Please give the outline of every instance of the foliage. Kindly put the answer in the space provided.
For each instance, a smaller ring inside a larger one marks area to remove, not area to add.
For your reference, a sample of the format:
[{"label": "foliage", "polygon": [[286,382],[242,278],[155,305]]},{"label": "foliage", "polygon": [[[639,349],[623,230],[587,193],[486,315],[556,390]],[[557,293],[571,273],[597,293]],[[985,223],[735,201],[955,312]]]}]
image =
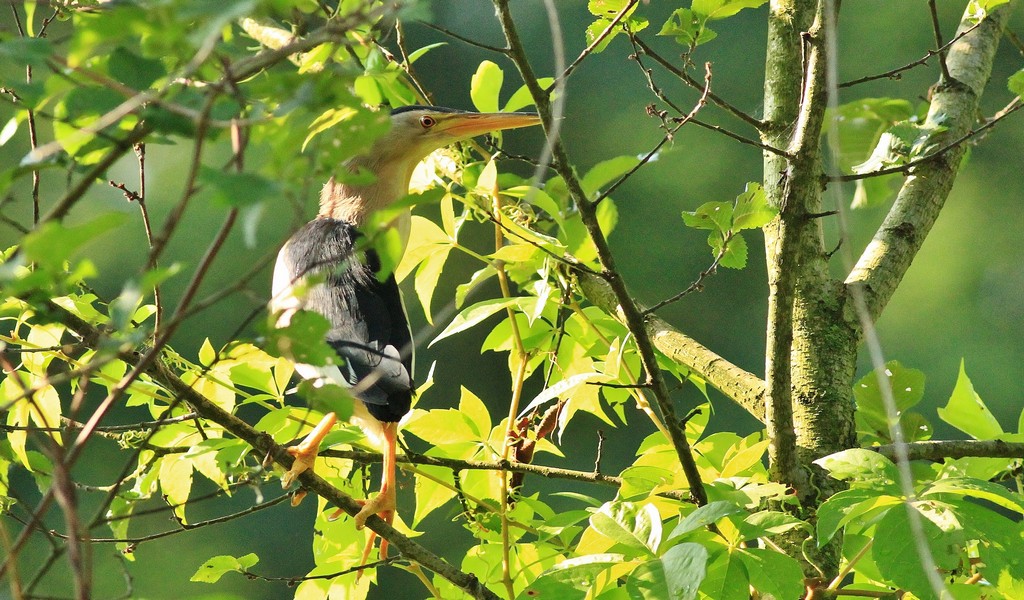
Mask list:
[{"label": "foliage", "polygon": [[[4,529],[49,539],[54,549],[24,593],[54,578],[56,560],[98,537],[114,542],[131,574],[136,547],[212,523],[200,499],[221,501],[230,520],[280,504],[281,447],[302,438],[328,411],[350,417],[354,399],[341,387],[292,386],[295,362],[326,365],[338,358],[323,340],[327,320],[301,311],[283,327],[261,308],[239,318],[234,339],[206,340],[196,356],[181,356],[169,346],[176,329],[228,296],[196,297],[224,239],[192,240],[210,248],[197,265],[163,264],[168,241],[186,235],[180,217],[200,204],[222,221],[225,234],[240,222],[254,257],[230,293],[246,289],[277,252],[258,232],[272,202],[301,207],[315,188],[387,130],[387,114],[377,108],[424,102],[410,66],[437,45],[408,50],[384,35],[392,21],[414,18],[388,3],[255,0],[230,5],[177,0],[143,3],[20,5],[23,34],[0,40],[0,84],[14,114],[0,132],[0,146],[33,136],[25,160],[0,172],[0,194],[33,198],[37,214],[0,264],[3,440],[0,444],[0,497]],[[427,322],[440,328],[429,344],[486,331],[480,351],[505,355],[513,390],[498,400],[462,386],[456,406],[426,409],[429,383],[402,424],[406,445],[423,453],[402,466],[414,479],[415,510],[398,515],[395,538],[408,541],[442,518],[457,522],[466,551],[454,561],[455,573],[472,574],[490,593],[509,598],[668,599],[798,598],[808,585],[871,596],[932,597],[933,585],[915,548],[927,550],[954,597],[1014,598],[1024,586],[1021,461],[1002,454],[912,461],[909,480],[891,458],[894,443],[930,441],[936,428],[916,407],[922,399],[926,374],[893,361],[845,387],[856,403],[858,447],[815,458],[814,464],[849,486],[808,508],[764,466],[769,436],[706,430],[713,403],[706,372],[652,347],[646,333],[584,292],[580,279],[608,275],[607,240],[624,217],[611,193],[651,159],[625,155],[536,179],[516,174],[497,153],[469,144],[432,155],[413,180],[411,237],[404,251],[385,229],[393,214],[376,219],[367,233],[412,292]],[[859,179],[854,207],[883,206],[910,166],[945,147],[946,127],[922,124],[924,111],[899,98],[860,98],[832,109],[835,168],[847,175],[884,175]],[[296,598],[361,597],[398,567],[413,573],[436,598],[461,598],[473,588],[448,572],[425,574],[419,564],[446,551],[436,545],[379,565],[363,578],[357,568],[370,532],[357,530],[321,493],[302,543],[313,550],[307,572],[289,574]],[[772,204],[761,183],[738,184],[682,216],[678,236],[707,235],[712,255],[693,290],[718,267],[746,268],[750,233],[779,222],[786,208]],[[146,146],[186,147],[193,156],[176,205],[155,218],[145,209],[144,182],[113,182],[141,211],[82,207],[87,189],[102,186],[112,164],[134,152],[143,175]],[[537,453],[557,458],[580,449],[564,442],[572,427],[617,426],[640,416],[656,430],[636,445],[634,460],[615,476],[530,465]],[[356,428],[342,425],[326,437],[315,471],[339,497],[364,497],[368,443]],[[963,363],[948,403],[936,416],[975,441],[1024,444],[1024,412],[1014,434],[1003,428],[973,387]],[[698,0],[673,12],[658,31],[692,54],[743,9],[757,9],[765,0]],[[555,85],[557,72],[502,93],[513,73],[484,60],[464,88],[479,111],[547,110],[533,90]],[[578,34],[594,54],[647,28],[646,3],[591,0],[592,24]],[[89,256],[89,244],[125,235],[142,221],[150,235],[138,266],[121,274],[111,299],[92,289],[102,275]],[[240,572],[261,585],[261,549],[203,548],[190,580],[218,586]],[[78,467],[95,452],[101,438],[116,442],[122,474],[113,481],[72,492]],[[678,423],[667,417],[651,377],[655,370],[696,391],[702,402]],[[593,485],[594,493],[541,493],[508,481],[509,460],[534,476],[573,478]],[[793,539],[807,545],[839,544],[843,563],[820,582],[804,579],[815,568]],[[708,502],[700,504],[671,432],[679,426]],[[89,598],[91,564],[80,559],[71,566],[74,594]],[[170,512],[177,528],[149,534],[139,521],[151,512]],[[74,184],[56,193],[31,182],[59,168]],[[472,261],[475,271],[467,281],[445,281],[446,268],[456,260]],[[231,515],[228,498],[252,489],[259,500]],[[44,499],[39,509],[11,481],[31,479]],[[493,297],[469,302],[470,292],[498,280]],[[160,291],[170,280],[186,287],[174,302]],[[981,19],[999,3],[975,1],[973,18]],[[4,555],[8,579],[20,557],[16,547]],[[452,359],[434,365],[440,374],[461,368]],[[1013,94],[1022,92],[1020,72],[1007,82]],[[67,35],[43,37],[46,27]]]}]

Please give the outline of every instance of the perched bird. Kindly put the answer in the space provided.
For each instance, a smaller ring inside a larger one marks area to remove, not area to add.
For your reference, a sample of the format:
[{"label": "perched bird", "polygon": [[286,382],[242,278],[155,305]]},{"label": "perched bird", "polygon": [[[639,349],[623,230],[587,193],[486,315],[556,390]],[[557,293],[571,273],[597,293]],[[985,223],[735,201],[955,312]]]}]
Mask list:
[{"label": "perched bird", "polygon": [[[360,529],[372,514],[392,523],[395,507],[395,464],[397,424],[410,408],[413,392],[413,342],[399,289],[393,274],[379,280],[380,258],[370,245],[360,244],[361,228],[373,212],[384,209],[407,194],[415,166],[431,152],[453,143],[490,132],[540,124],[538,115],[523,113],[475,113],[428,106],[407,106],[391,111],[389,131],[376,140],[369,152],[350,161],[345,167],[351,172],[367,171],[374,176],[373,182],[356,185],[332,178],[323,188],[318,216],[294,234],[285,244],[278,255],[273,277],[273,295],[270,306],[279,327],[287,326],[297,310],[316,311],[331,323],[325,340],[337,352],[337,363],[324,366],[296,364],[297,373],[315,384],[334,383],[350,388],[357,399],[352,420],[383,453],[383,475],[379,494],[366,502],[354,521]],[[299,445],[288,450],[297,460],[283,482],[287,485],[304,469],[311,468],[320,443],[335,421],[332,413]],[[389,225],[398,229],[405,246],[412,221],[407,211]],[[363,557],[364,565],[374,542],[372,536]],[[382,542],[381,554],[386,556],[386,545]]]}]

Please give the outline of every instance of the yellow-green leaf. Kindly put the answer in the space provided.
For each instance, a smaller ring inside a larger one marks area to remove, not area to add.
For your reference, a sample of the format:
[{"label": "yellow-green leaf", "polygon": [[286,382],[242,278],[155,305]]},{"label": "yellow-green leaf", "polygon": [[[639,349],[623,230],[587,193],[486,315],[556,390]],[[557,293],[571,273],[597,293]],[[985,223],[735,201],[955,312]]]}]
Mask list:
[{"label": "yellow-green leaf", "polygon": [[499,95],[503,80],[503,73],[500,67],[491,61],[482,61],[471,80],[470,97],[477,110],[481,112],[497,112],[499,105]]}]

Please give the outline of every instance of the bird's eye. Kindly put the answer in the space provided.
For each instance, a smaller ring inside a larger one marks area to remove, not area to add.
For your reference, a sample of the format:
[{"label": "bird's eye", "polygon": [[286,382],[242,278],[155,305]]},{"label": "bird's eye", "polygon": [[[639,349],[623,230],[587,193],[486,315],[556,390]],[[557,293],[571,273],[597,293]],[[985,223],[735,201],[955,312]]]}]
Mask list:
[{"label": "bird's eye", "polygon": [[420,116],[419,122],[422,127],[426,129],[433,127],[436,123],[436,119],[428,115]]}]

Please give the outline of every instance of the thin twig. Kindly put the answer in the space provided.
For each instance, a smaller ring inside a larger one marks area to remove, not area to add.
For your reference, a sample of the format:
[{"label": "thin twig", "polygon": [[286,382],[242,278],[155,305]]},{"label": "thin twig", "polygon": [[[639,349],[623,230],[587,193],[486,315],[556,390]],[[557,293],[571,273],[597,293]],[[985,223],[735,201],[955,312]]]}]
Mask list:
[{"label": "thin twig", "polygon": [[584,60],[594,52],[596,48],[604,42],[619,25],[622,20],[636,5],[639,0],[629,0],[608,23],[604,30],[594,38],[591,42],[571,64],[569,64],[557,80],[550,85],[545,91],[549,94],[558,84],[558,80],[564,82],[580,64]]},{"label": "thin twig", "polygon": [[[677,67],[652,49],[632,32],[629,37],[634,43],[645,55],[649,56],[668,71],[696,90],[702,90],[704,85],[684,70]],[[714,104],[740,120],[761,131],[765,126],[764,122],[742,111],[715,94],[710,93],[707,98]]]},{"label": "thin twig", "polygon": [[[622,311],[628,328],[635,337],[641,360],[653,389],[664,422],[670,434],[670,440],[676,452],[695,502],[700,505],[707,504],[707,495],[688,442],[675,417],[675,410],[644,323],[644,318],[615,267],[615,261],[606,238],[596,217],[596,207],[588,200],[563,146],[557,137],[549,138],[555,170],[561,175],[578,210],[587,232],[594,244],[602,267],[602,278],[610,284]],[[551,105],[530,64],[509,8],[508,0],[495,0],[494,4],[510,50],[510,58],[516,66],[547,126],[551,124]]]},{"label": "thin twig", "polygon": [[490,45],[480,42],[454,32],[448,29],[426,21],[416,21],[424,26],[439,32],[447,36],[469,45],[475,47],[502,55],[508,55],[508,49]]},{"label": "thin twig", "polygon": [[938,48],[937,52],[942,76],[941,78],[940,85],[951,81],[951,77],[946,62],[944,45],[942,40],[941,29],[939,22],[935,0],[928,0],[929,9],[936,46]]},{"label": "thin twig", "polygon": [[969,131],[964,135],[932,152],[901,165],[869,172],[857,174],[846,174],[830,177],[829,181],[836,181],[847,182],[897,173],[908,173],[917,166],[939,157],[967,141],[988,130],[1001,120],[1007,117],[1023,107],[1024,103],[1020,97],[1016,97],[1006,106],[995,114],[982,125]]},{"label": "thin twig", "polygon": [[984,21],[979,21],[958,34],[948,42],[935,50],[929,50],[922,58],[902,66],[883,73],[863,77],[838,84],[838,88],[844,88],[875,80],[884,78],[899,79],[901,73],[921,65],[925,65],[930,58],[940,53],[943,53],[955,43],[976,29]]}]

